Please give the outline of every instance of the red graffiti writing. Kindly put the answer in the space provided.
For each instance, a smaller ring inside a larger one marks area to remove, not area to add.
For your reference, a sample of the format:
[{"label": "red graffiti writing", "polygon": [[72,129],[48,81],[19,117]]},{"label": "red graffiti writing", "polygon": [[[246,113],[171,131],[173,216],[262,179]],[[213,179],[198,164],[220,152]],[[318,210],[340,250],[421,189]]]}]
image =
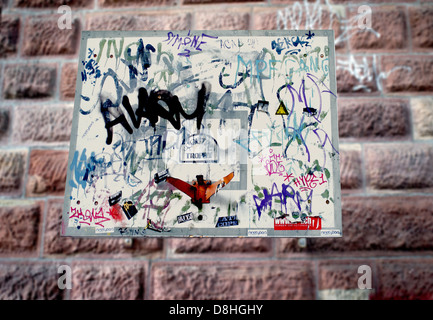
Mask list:
[{"label": "red graffiti writing", "polygon": [[122,221],[123,219],[121,206],[117,203],[110,207],[108,214],[114,219],[112,220],[118,221]]},{"label": "red graffiti writing", "polygon": [[78,223],[89,225],[93,224],[102,227],[104,227],[103,223],[110,220],[110,219],[104,216],[104,212],[102,208],[96,209],[95,208],[83,210],[82,208],[75,208],[71,207],[70,212],[71,213],[70,218],[71,219],[76,218]]},{"label": "red graffiti writing", "polygon": [[296,187],[298,187],[300,191],[308,191],[313,189],[317,187],[317,186],[327,182],[327,181],[324,180],[324,175],[322,172],[319,178],[314,174],[316,173],[310,173],[312,174],[302,175],[294,179],[293,180],[293,184],[294,183]]},{"label": "red graffiti writing", "polygon": [[278,218],[274,219],[274,230],[321,230],[322,227],[321,222],[321,218],[319,217],[308,217],[302,222],[291,222],[289,221],[285,218]]}]

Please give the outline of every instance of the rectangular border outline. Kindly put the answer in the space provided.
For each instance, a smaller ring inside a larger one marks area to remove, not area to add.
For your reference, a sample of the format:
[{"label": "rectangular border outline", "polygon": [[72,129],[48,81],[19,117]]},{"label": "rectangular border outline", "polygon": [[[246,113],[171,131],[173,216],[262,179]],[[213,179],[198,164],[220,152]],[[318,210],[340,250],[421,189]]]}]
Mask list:
[{"label": "rectangular border outline", "polygon": [[[265,37],[290,36],[304,36],[307,32],[312,31],[318,36],[324,36],[328,37],[329,57],[329,75],[331,91],[337,94],[336,75],[336,66],[334,36],[334,30],[262,30],[258,31],[246,30],[238,30],[234,31],[220,30],[211,31],[207,30],[192,30],[197,33],[206,33],[215,36]],[[101,234],[84,234],[71,227],[65,227],[64,222],[68,216],[70,204],[71,186],[69,185],[70,177],[70,165],[73,159],[73,154],[76,150],[80,100],[82,89],[82,83],[79,76],[83,70],[83,65],[78,63],[73,116],[73,120],[71,132],[64,200],[62,215],[61,236],[76,237],[101,237]],[[142,228],[128,228],[133,232],[138,229],[138,235],[123,235],[119,232],[119,228],[115,228],[115,232],[109,237],[159,237],[163,238],[178,237],[248,237],[248,230],[255,230],[249,227],[244,229],[236,228],[200,228],[188,229],[187,231],[193,230],[195,234],[180,229],[174,229],[169,232],[162,233],[152,230]],[[82,31],[78,61],[86,55],[87,39],[107,37],[113,38],[118,37],[135,37],[139,36],[154,37],[167,36],[168,30],[156,31]],[[339,229],[343,237],[342,222],[341,193],[339,155],[332,162],[332,170],[334,179],[334,194],[337,195],[334,200],[334,227],[329,230]],[[268,231],[268,237],[284,237],[288,238],[305,237],[321,237],[320,230],[314,230],[276,231],[272,228],[256,228]],[[331,107],[330,105],[332,129],[332,143],[335,149],[339,150],[337,96],[331,95]],[[191,30],[175,30],[181,36],[186,36]]]}]

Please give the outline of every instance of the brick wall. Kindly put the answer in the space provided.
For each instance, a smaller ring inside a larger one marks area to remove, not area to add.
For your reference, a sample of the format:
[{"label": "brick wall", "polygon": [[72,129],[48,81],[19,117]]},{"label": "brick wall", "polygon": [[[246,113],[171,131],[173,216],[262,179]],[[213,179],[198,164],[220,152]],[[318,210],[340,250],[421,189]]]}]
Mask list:
[{"label": "brick wall", "polygon": [[[90,0],[0,0],[2,8],[0,30],[0,299],[243,299],[323,299],[330,298],[353,299],[433,299],[433,27],[433,3],[428,1],[378,0],[369,2],[372,14],[372,28],[368,31],[357,28],[358,7],[367,3],[350,1],[218,0]],[[344,238],[340,239],[308,239],[305,243],[296,239],[124,239],[96,240],[63,238],[59,236],[78,59],[80,30],[279,29],[296,27],[303,29],[334,29],[336,34],[338,98]],[[63,2],[72,8],[72,29],[59,30],[57,9]],[[57,285],[59,265],[72,267],[72,290],[60,290]],[[372,290],[358,290],[358,267],[362,265],[370,266],[372,273]]]}]

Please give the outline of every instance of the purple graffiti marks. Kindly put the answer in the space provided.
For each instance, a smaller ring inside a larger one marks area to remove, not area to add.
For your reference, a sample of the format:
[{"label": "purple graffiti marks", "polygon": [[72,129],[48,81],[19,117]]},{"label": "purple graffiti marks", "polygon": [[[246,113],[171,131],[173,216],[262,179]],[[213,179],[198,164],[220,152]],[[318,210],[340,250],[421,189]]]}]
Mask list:
[{"label": "purple graffiti marks", "polygon": [[325,167],[326,163],[326,151],[325,147],[327,143],[330,145],[336,154],[339,154],[339,152],[335,147],[330,139],[329,135],[324,130],[319,128],[320,129],[314,129],[312,130],[313,132],[317,137],[319,141],[320,145],[320,146],[323,150],[324,157],[324,160],[322,164],[322,167]]},{"label": "purple graffiti marks", "polygon": [[[282,90],[288,89],[291,97],[291,108],[290,108],[288,117],[289,119],[294,110],[296,101],[304,104],[303,108],[307,110],[310,115],[313,116],[316,121],[321,122],[320,117],[322,110],[322,105],[323,101],[322,94],[325,93],[329,93],[334,96],[336,96],[328,87],[315,76],[307,72],[307,78],[310,82],[309,87],[311,91],[310,95],[307,99],[306,79],[302,79],[298,91],[293,86],[289,84],[285,84],[277,90],[277,97],[279,101],[282,101],[281,94]],[[309,105],[312,96],[316,96],[319,100],[315,109],[310,103]],[[326,88],[322,91],[317,83],[318,82]],[[313,113],[314,109],[316,111]]]},{"label": "purple graffiti marks", "polygon": [[[318,78],[307,72],[307,79],[309,82],[309,89],[307,92],[306,79],[302,79],[299,89],[297,91],[291,84],[285,84],[278,89],[276,94],[279,101],[282,101],[282,90],[288,90],[289,94],[289,102],[285,105],[289,106],[289,114],[286,116],[282,115],[284,131],[288,139],[288,141],[284,150],[284,156],[287,157],[287,150],[291,143],[296,140],[298,144],[304,146],[308,157],[308,161],[310,161],[310,152],[305,140],[306,132],[303,136],[303,132],[306,128],[313,127],[313,131],[318,137],[321,142],[323,148],[326,142],[329,138],[327,133],[323,142],[317,133],[323,131],[323,129],[317,129],[317,126],[321,121],[323,102],[322,94],[328,93],[334,96],[336,95],[322,82]],[[292,126],[286,125],[286,119],[288,123],[295,110],[296,103],[301,103],[303,113],[298,127],[296,123],[296,118],[293,118],[294,125]],[[315,121],[308,123],[304,122],[304,116],[312,117]],[[313,108],[311,104],[311,97],[316,97],[316,104]],[[319,84],[325,87],[322,91]]]},{"label": "purple graffiti marks", "polygon": [[288,214],[288,204],[290,208],[290,203],[293,203],[296,207],[298,211],[302,211],[303,204],[306,203],[310,206],[306,206],[310,212],[312,208],[311,199],[312,201],[313,190],[310,191],[305,200],[299,191],[295,191],[289,184],[282,184],[281,187],[281,192],[280,192],[276,183],[274,182],[271,189],[270,193],[265,187],[263,190],[263,196],[261,197],[253,194],[253,199],[257,210],[259,221],[261,216],[264,211],[272,209],[273,202],[273,198],[277,198],[280,204],[280,211],[284,214]]},{"label": "purple graffiti marks", "polygon": [[191,32],[189,31],[187,36],[183,37],[178,34],[175,35],[173,32],[167,32],[167,39],[162,41],[170,44],[173,48],[177,43],[177,49],[181,51],[181,46],[183,51],[177,54],[180,56],[190,57],[191,53],[191,50],[195,50],[195,53],[202,50],[201,46],[207,43],[204,38],[217,39],[219,38],[216,36],[211,36],[204,33],[200,35],[195,35],[191,36]]}]

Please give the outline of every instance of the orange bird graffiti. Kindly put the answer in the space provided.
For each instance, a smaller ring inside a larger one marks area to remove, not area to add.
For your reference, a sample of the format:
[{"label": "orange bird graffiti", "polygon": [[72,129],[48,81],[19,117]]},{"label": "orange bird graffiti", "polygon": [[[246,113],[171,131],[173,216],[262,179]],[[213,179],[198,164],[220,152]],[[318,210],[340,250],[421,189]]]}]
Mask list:
[{"label": "orange bird graffiti", "polygon": [[234,176],[234,172],[232,172],[226,176],[219,180],[213,183],[209,180],[204,180],[202,175],[197,175],[195,180],[193,180],[190,184],[182,180],[169,176],[168,175],[168,170],[164,170],[166,171],[161,174],[155,174],[155,182],[158,183],[164,180],[183,192],[191,198],[192,203],[196,205],[200,209],[202,208],[202,204],[206,203],[210,203],[210,198],[220,189],[227,185],[231,181]]}]

